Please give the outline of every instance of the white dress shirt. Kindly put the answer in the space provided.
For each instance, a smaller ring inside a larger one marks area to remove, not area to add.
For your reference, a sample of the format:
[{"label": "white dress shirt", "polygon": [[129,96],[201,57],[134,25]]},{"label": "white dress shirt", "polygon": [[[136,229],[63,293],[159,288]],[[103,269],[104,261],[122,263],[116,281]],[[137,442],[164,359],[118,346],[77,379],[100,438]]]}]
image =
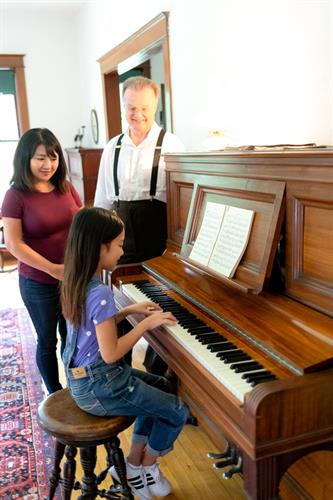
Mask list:
[{"label": "white dress shirt", "polygon": [[[152,127],[147,136],[139,145],[135,145],[132,141],[129,135],[129,131],[126,132],[122,140],[118,164],[119,200],[125,201],[144,200],[150,200],[150,183],[154,153],[156,144],[161,128],[154,122]],[[113,203],[116,199],[114,190],[113,167],[115,148],[119,135],[109,141],[104,150],[101,158],[94,202],[94,206],[110,209]],[[159,165],[155,199],[166,202],[165,162],[162,154],[168,152],[185,152],[184,146],[177,136],[167,131],[163,140]]]}]

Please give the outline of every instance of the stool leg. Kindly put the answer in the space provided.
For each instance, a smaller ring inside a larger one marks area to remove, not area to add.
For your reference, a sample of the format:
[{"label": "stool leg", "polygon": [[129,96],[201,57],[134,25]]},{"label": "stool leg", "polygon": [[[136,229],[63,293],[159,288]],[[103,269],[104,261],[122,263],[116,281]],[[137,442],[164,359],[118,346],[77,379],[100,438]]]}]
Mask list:
[{"label": "stool leg", "polygon": [[127,483],[126,466],[122,449],[120,447],[120,441],[118,437],[114,436],[109,442],[105,444],[108,454],[108,463],[112,463],[114,465],[121,484],[122,490],[123,495],[126,500],[134,500],[134,498],[129,487]]},{"label": "stool leg", "polygon": [[81,463],[83,471],[83,475],[81,483],[81,490],[82,494],[78,498],[78,500],[93,500],[96,498],[98,490],[97,489],[96,476],[94,473],[97,458],[96,455],[96,445],[91,447],[84,447],[80,449],[80,455]]},{"label": "stool leg", "polygon": [[77,453],[76,447],[67,445],[65,448],[65,452],[66,460],[64,464],[64,472],[62,480],[63,490],[63,500],[70,500],[75,478],[76,464],[75,457]]},{"label": "stool leg", "polygon": [[61,470],[60,465],[61,460],[64,454],[65,449],[65,445],[56,440],[55,447],[54,464],[49,481],[50,485],[49,490],[48,500],[53,500],[54,496],[57,486],[59,482]]}]

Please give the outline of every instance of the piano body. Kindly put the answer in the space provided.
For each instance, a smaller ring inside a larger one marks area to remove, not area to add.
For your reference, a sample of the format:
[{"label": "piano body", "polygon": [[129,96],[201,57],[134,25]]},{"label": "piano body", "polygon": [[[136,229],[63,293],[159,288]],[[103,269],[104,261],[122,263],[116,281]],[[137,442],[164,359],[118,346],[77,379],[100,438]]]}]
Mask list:
[{"label": "piano body", "polygon": [[[280,480],[288,468],[301,457],[320,450],[333,450],[333,152],[325,149],[297,151],[196,153],[166,155],[168,202],[168,247],[164,255],[138,265],[120,267],[111,274],[116,300],[119,306],[154,296],[168,309],[178,303],[181,318],[185,309],[199,321],[196,332],[201,331],[205,339],[188,331],[186,320],[184,326],[157,329],[146,333],[146,338],[178,377],[178,390],[203,428],[222,451],[226,441],[231,444],[226,454],[227,463],[232,465],[225,477],[241,470],[244,481],[244,490],[250,499],[278,499]],[[254,210],[255,216],[247,248],[233,278],[223,277],[189,260],[189,254],[199,231],[206,205],[208,201]],[[254,378],[244,379],[244,369],[236,374],[234,365],[244,363],[254,363]],[[163,303],[165,294],[170,302]],[[210,334],[213,341],[207,345]]]}]

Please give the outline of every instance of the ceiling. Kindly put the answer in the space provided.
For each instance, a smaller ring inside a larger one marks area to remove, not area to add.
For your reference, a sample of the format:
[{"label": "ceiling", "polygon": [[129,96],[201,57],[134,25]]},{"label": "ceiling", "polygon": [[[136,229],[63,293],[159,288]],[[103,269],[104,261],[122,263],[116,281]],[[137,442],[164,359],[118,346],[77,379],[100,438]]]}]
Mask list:
[{"label": "ceiling", "polygon": [[85,4],[94,0],[0,0],[0,10],[4,8],[5,9],[41,9],[56,10],[77,11]]}]

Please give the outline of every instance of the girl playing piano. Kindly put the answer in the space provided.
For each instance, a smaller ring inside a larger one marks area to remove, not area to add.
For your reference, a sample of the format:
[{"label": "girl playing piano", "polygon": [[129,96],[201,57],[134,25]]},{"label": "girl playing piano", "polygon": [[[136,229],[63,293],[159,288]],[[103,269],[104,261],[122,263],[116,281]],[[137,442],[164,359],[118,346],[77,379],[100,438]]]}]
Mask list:
[{"label": "girl playing piano", "polygon": [[[68,387],[78,406],[89,413],[102,416],[112,415],[136,416],[131,447],[127,460],[127,479],[134,495],[143,500],[147,500],[153,496],[164,496],[170,494],[171,486],[160,470],[157,458],[170,451],[188,416],[188,409],[176,396],[167,392],[169,388],[168,381],[162,377],[131,368],[122,358],[147,331],[163,324],[172,325],[177,321],[170,312],[162,312],[159,306],[151,302],[145,302],[128,306],[119,311],[116,309],[112,290],[100,280],[102,269],[112,271],[123,254],[124,224],[115,212],[96,207],[82,209],[74,218],[70,232],[65,257],[65,269],[61,292],[63,313],[67,321],[68,333],[66,348],[63,355]],[[117,337],[117,323],[133,313],[146,316],[131,331],[122,337]],[[112,466],[109,473],[118,479]]]}]

